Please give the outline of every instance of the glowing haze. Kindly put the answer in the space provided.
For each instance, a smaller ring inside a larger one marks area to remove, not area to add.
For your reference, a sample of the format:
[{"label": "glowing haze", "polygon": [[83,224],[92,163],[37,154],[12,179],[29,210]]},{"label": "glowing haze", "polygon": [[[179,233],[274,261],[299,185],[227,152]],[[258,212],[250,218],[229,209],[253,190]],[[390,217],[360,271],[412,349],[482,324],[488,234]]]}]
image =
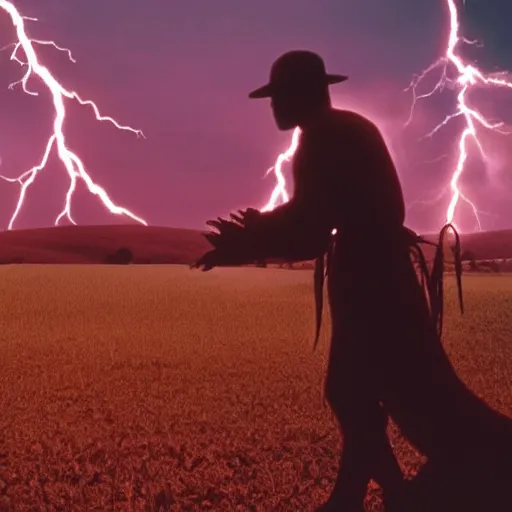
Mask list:
[{"label": "glowing haze", "polygon": [[[414,110],[417,101],[431,96],[448,85],[454,85],[457,90],[454,112],[449,114],[426,135],[430,138],[452,120],[460,116],[464,117],[464,125],[458,138],[456,167],[453,171],[449,185],[450,199],[446,214],[446,223],[451,223],[457,227],[456,210],[460,200],[469,204],[477,221],[478,229],[482,229],[477,206],[461,189],[459,181],[464,171],[470,150],[469,140],[472,139],[483,160],[486,161],[486,154],[483,146],[478,137],[478,127],[503,133],[504,122],[490,122],[475,106],[471,107],[468,97],[472,89],[478,87],[503,87],[512,89],[512,83],[503,77],[503,73],[487,75],[476,67],[466,62],[457,52],[459,44],[476,44],[461,35],[461,28],[456,0],[445,0],[448,12],[448,37],[445,54],[413,79],[409,87],[413,95],[413,102],[409,118],[404,125],[407,126],[412,122]],[[289,196],[283,171],[283,163],[290,161],[297,147],[301,130],[295,129],[289,147],[277,157],[275,164],[266,173],[274,171],[277,183],[268,201],[263,207],[262,211],[268,211],[289,200]],[[428,74],[439,69],[441,76],[430,91],[419,94],[417,89]],[[455,69],[455,75],[449,79],[450,66]]]}]

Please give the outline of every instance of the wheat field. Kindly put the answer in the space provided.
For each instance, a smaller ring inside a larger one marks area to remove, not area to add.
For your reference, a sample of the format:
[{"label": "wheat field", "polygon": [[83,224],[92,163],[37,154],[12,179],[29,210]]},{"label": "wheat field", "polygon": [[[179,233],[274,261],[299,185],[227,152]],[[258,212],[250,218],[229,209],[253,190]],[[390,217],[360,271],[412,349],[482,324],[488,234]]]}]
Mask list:
[{"label": "wheat field", "polygon": [[[341,442],[333,416],[321,400],[328,343],[328,315],[318,351],[312,352],[314,317],[311,272],[270,269],[217,269],[207,274],[177,266],[136,266],[17,265],[0,267],[1,297],[0,366],[0,511],[63,510],[198,510],[309,511],[327,498],[336,473]],[[453,283],[448,279],[444,345],[462,378],[477,393],[501,411],[512,416],[512,277],[473,276],[463,278],[467,313],[461,318],[456,306]],[[391,439],[405,471],[413,475],[422,460],[391,426]],[[379,510],[379,488],[369,486],[368,510]]]}]

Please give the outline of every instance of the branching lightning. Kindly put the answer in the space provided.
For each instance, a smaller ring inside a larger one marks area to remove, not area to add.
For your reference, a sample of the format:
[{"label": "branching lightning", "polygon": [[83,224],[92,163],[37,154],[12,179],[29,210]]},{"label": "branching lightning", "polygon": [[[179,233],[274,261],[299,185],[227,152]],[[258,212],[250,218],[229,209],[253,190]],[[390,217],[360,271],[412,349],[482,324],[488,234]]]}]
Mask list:
[{"label": "branching lightning", "polygon": [[[479,229],[482,229],[476,205],[460,190],[460,179],[465,169],[469,154],[469,141],[473,141],[483,160],[487,158],[483,146],[478,137],[478,128],[496,131],[503,134],[507,133],[500,129],[505,125],[501,122],[492,123],[476,109],[471,107],[468,100],[469,92],[476,87],[501,87],[512,88],[512,83],[503,78],[503,73],[497,74],[485,74],[477,68],[467,63],[456,51],[460,43],[475,44],[474,42],[461,37],[459,16],[455,0],[446,0],[449,13],[449,37],[445,54],[421,73],[414,78],[407,90],[411,90],[413,94],[413,101],[409,118],[406,123],[406,127],[412,121],[414,108],[418,100],[430,97],[434,94],[443,90],[446,85],[455,86],[458,90],[456,111],[450,114],[425,136],[430,138],[456,117],[462,117],[464,121],[464,127],[458,139],[458,150],[457,163],[450,180],[451,199],[446,212],[446,222],[455,224],[454,219],[459,200],[465,201],[472,209],[478,224]],[[418,95],[417,88],[426,76],[436,69],[441,69],[441,78],[429,92]],[[453,79],[448,77],[448,71],[451,66],[456,71],[456,75]]]},{"label": "branching lightning", "polygon": [[[81,159],[68,147],[63,127],[66,115],[65,99],[76,100],[81,105],[91,107],[98,121],[108,121],[119,129],[132,132],[138,136],[143,137],[143,133],[139,130],[120,124],[112,118],[101,114],[96,104],[89,100],[84,100],[74,91],[67,90],[58,82],[49,69],[40,63],[35,47],[39,45],[49,45],[60,51],[66,52],[71,62],[75,61],[69,49],[62,48],[52,41],[43,41],[29,38],[25,26],[25,21],[37,21],[37,19],[22,16],[12,2],[5,0],[0,0],[0,9],[9,15],[15,29],[17,41],[10,46],[14,46],[10,59],[20,64],[26,71],[22,78],[9,86],[10,90],[19,84],[25,93],[35,96],[39,94],[28,89],[28,82],[33,77],[38,77],[50,92],[53,102],[55,115],[53,125],[53,130],[49,138],[42,158],[39,163],[16,178],[12,178],[0,175],[6,181],[19,183],[21,188],[17,204],[7,229],[11,230],[22,207],[29,187],[35,180],[38,174],[45,169],[52,150],[55,148],[59,158],[67,171],[70,181],[63,208],[55,221],[56,226],[65,216],[71,223],[76,224],[71,214],[71,206],[72,198],[77,186],[78,179],[82,179],[91,193],[97,196],[110,213],[117,215],[124,215],[146,226],[146,221],[125,208],[117,205],[112,201],[105,189],[94,182],[87,172]],[[21,50],[24,54],[24,61],[19,55]]]},{"label": "branching lightning", "polygon": [[[495,74],[485,74],[477,68],[467,63],[457,52],[461,43],[474,45],[479,43],[461,37],[459,16],[455,0],[445,0],[449,13],[449,34],[445,54],[413,79],[406,91],[412,91],[413,100],[406,126],[412,122],[414,109],[418,101],[429,97],[449,86],[457,90],[456,110],[447,116],[424,137],[431,137],[456,118],[461,117],[465,123],[458,139],[458,153],[456,166],[451,175],[449,186],[451,197],[446,213],[446,223],[451,223],[456,227],[455,214],[460,201],[468,203],[472,209],[480,229],[481,225],[477,207],[461,189],[459,180],[465,169],[470,151],[469,141],[473,141],[485,162],[486,156],[483,146],[478,137],[478,128],[490,130],[503,134],[508,133],[503,130],[504,122],[491,122],[476,109],[471,107],[468,99],[470,91],[477,87],[489,87],[512,88],[512,83],[506,80],[503,73]],[[267,204],[263,208],[264,212],[272,209],[281,203],[289,200],[282,168],[283,163],[291,159],[296,149],[300,130],[296,129],[293,134],[291,143],[285,152],[279,155],[274,165],[266,173],[274,171],[277,179],[277,183]],[[440,79],[429,92],[418,94],[418,88],[427,75],[436,70],[441,70]],[[452,67],[456,75],[451,79],[448,74]]]},{"label": "branching lightning", "polygon": [[285,162],[289,162],[293,156],[298,146],[300,135],[300,129],[296,128],[293,133],[291,142],[288,148],[283,153],[279,154],[274,165],[267,170],[265,176],[274,171],[277,180],[277,184],[272,193],[270,198],[265,206],[260,211],[269,211],[274,209],[278,204],[279,198],[281,198],[281,202],[285,203],[290,199],[286,187],[286,180],[283,173],[282,167]]}]

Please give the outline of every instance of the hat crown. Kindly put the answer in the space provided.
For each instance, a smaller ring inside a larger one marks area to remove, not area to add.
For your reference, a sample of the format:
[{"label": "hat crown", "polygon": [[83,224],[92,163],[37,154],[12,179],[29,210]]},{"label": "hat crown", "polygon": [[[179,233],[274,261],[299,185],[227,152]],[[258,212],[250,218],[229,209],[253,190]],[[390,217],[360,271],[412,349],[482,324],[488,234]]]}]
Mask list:
[{"label": "hat crown", "polygon": [[295,82],[298,80],[318,81],[320,80],[324,81],[327,75],[323,59],[317,54],[313,52],[305,50],[293,50],[282,55],[273,63],[270,73],[270,82],[275,84]]}]

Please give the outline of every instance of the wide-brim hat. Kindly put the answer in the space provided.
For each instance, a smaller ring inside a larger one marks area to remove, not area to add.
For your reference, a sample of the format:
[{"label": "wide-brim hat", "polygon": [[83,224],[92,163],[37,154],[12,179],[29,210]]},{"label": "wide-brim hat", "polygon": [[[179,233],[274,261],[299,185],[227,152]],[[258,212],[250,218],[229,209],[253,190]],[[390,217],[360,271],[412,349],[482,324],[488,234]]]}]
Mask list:
[{"label": "wide-brim hat", "polygon": [[304,50],[295,50],[283,54],[274,62],[271,68],[269,83],[253,91],[249,94],[249,98],[254,99],[271,97],[279,90],[288,90],[301,84],[310,84],[327,86],[343,82],[347,80],[349,76],[343,75],[326,73],[326,69],[323,59],[317,54],[313,52]]}]

